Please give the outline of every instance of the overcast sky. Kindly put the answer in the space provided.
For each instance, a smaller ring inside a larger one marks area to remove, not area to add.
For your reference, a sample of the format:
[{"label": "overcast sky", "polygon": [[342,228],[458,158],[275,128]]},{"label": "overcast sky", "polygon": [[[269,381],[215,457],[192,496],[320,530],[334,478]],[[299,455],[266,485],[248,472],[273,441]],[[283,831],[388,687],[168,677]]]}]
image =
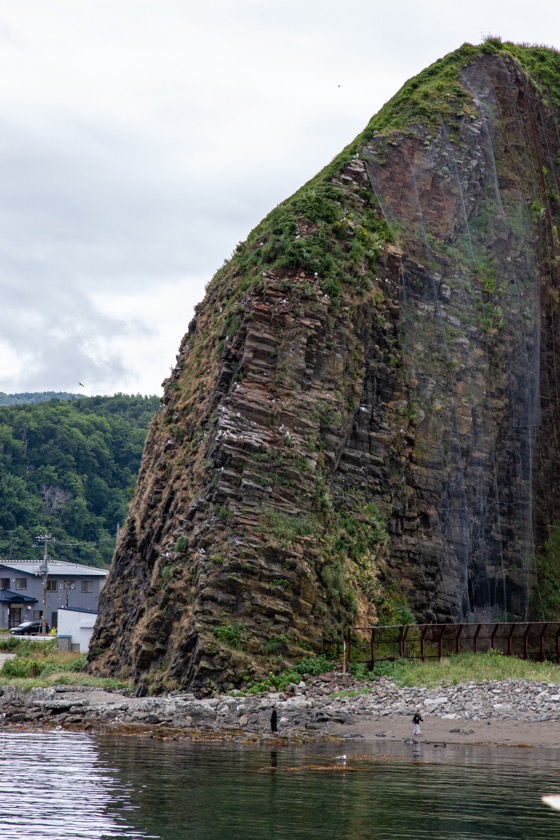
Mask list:
[{"label": "overcast sky", "polygon": [[553,0],[423,0],[125,0],[0,0],[0,391],[67,390],[91,394],[122,392],[156,394],[174,362],[179,342],[211,276],[265,214],[328,163],[411,76],[464,42],[479,43],[485,35],[560,47],[560,15]]}]

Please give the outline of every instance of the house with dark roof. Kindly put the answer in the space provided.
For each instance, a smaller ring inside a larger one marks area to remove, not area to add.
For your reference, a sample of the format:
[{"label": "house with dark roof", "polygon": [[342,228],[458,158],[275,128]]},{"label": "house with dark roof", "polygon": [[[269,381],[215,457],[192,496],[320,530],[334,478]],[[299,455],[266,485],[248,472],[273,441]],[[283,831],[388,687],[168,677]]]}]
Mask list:
[{"label": "house with dark roof", "polygon": [[64,608],[82,609],[97,612],[100,593],[108,574],[106,570],[74,563],[49,559],[45,570],[44,561],[30,560],[9,560],[0,563],[0,629],[9,629],[28,619],[42,619],[44,603],[46,602],[46,621],[52,627],[58,627],[58,610]]}]

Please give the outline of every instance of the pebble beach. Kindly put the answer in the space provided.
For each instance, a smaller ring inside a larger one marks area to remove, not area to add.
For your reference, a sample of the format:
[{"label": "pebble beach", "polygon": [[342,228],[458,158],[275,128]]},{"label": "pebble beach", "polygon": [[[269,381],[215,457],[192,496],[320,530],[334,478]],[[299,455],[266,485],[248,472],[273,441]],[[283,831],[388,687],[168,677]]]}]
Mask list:
[{"label": "pebble beach", "polygon": [[[145,735],[164,738],[240,738],[247,741],[274,738],[305,741],[326,738],[339,740],[417,740],[444,746],[448,744],[493,744],[500,746],[544,748],[560,748],[560,686],[552,683],[516,681],[490,681],[435,688],[397,687],[390,679],[382,677],[372,682],[360,682],[347,675],[333,673],[291,684],[284,691],[255,696],[232,694],[203,699],[187,693],[153,697],[133,697],[119,691],[113,692],[78,686],[60,686],[32,689],[27,692],[8,686],[0,689],[0,726],[63,729]],[[422,735],[413,739],[412,716],[417,709],[423,718]],[[270,716],[273,705],[278,712],[278,734],[271,733]]]}]

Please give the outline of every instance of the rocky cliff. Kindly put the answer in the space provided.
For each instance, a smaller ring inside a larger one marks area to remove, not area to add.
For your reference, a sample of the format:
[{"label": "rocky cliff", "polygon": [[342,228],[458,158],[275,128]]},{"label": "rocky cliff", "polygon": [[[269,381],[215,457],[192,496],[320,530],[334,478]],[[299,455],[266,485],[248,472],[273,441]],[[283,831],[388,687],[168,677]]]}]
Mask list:
[{"label": "rocky cliff", "polygon": [[536,556],[560,518],[560,498],[556,480],[559,462],[560,392],[556,320],[559,314],[560,55],[553,50],[515,46],[490,39],[478,48],[467,44],[408,82],[331,165],[261,222],[212,280],[181,345],[174,370],[166,382],[163,406],[149,432],[136,492],[103,596],[88,665],[95,673],[122,672],[135,675],[139,691],[228,688],[338,641],[345,623],[410,620],[521,619],[543,613]]}]

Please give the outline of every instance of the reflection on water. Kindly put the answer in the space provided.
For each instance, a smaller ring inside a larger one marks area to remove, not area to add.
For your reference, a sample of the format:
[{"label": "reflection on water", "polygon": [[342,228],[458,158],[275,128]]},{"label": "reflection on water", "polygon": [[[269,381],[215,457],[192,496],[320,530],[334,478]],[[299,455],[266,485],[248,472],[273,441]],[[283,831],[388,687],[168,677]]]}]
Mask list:
[{"label": "reflection on water", "polygon": [[230,744],[184,744],[137,738],[97,737],[65,733],[25,734],[0,731],[0,838],[32,840],[103,840],[116,837],[125,840],[243,840],[254,837],[263,840],[327,840],[398,840],[462,840],[467,837],[506,840],[547,840],[560,835],[560,818],[540,803],[542,793],[560,792],[557,770],[560,754],[556,751],[422,746],[401,744],[345,745],[346,762],[336,761],[337,745],[261,748]]},{"label": "reflection on water", "polygon": [[119,778],[118,770],[101,767],[96,745],[89,736],[65,733],[39,734],[2,732],[0,734],[0,839],[7,840],[26,838],[34,840],[81,838],[88,840],[111,838],[146,838],[150,835],[126,830],[125,812],[131,807],[128,798],[130,785]]}]

